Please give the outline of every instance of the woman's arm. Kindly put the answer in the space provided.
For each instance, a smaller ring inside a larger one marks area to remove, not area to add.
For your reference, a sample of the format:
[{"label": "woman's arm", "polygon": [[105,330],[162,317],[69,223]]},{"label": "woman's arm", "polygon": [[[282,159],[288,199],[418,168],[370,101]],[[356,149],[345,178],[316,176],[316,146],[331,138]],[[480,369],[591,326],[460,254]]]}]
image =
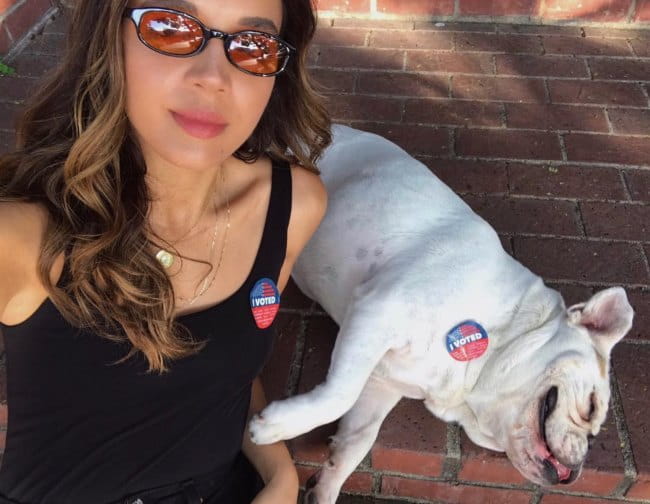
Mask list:
[{"label": "woman's arm", "polygon": [[[292,166],[292,211],[288,229],[286,257],[278,279],[278,288],[281,293],[287,284],[295,260],[317,228],[324,216],[327,204],[327,193],[319,176],[298,166]],[[280,442],[269,445],[257,445],[251,442],[247,426],[241,450],[255,467],[264,481],[266,486],[253,502],[257,504],[279,504],[296,503],[298,495],[298,476],[290,454],[284,442]],[[249,417],[266,407],[266,400],[261,382],[257,377],[253,383]]]},{"label": "woman's arm", "polygon": [[[265,484],[265,488],[253,502],[256,504],[267,503],[287,504],[296,502],[298,497],[298,489],[299,485],[297,473],[290,454],[284,442],[279,442],[269,445],[257,445],[251,442],[247,426],[242,447],[243,453],[251,462],[262,478]],[[262,410],[267,404],[263,388],[260,379],[256,378],[253,383],[249,414],[249,418],[254,414]]]}]

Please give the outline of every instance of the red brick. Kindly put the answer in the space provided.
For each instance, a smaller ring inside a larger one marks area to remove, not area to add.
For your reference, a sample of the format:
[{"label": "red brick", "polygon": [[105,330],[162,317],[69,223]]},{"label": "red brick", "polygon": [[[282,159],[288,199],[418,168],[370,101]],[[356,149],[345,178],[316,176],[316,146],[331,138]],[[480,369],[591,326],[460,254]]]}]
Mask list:
[{"label": "red brick", "polygon": [[461,469],[457,478],[467,481],[475,481],[495,483],[518,484],[522,484],[526,482],[525,478],[512,464],[506,455],[503,453],[485,449],[472,443],[467,436],[464,431],[461,431],[461,454],[462,452]]},{"label": "red brick", "polygon": [[510,55],[496,55],[496,60],[497,74],[502,75],[533,76],[540,76],[586,78],[589,76],[585,60],[581,58],[571,57],[552,56]]},{"label": "red brick", "polygon": [[573,133],[569,133],[564,138],[567,149],[567,153],[569,161],[606,162],[619,164],[646,165],[650,164],[650,143],[647,138],[610,135],[604,135]]},{"label": "red brick", "polygon": [[[355,472],[351,474],[343,485],[342,490],[345,491],[359,493],[372,493],[373,474],[365,472]],[[301,465],[299,463],[296,467],[298,473],[300,484],[303,488],[312,475],[316,473],[319,469],[318,467]]]},{"label": "red brick", "polygon": [[62,34],[42,33],[36,36],[23,51],[21,54],[41,54],[60,55],[63,51],[65,40],[65,38]]},{"label": "red brick", "polygon": [[[328,317],[313,316],[308,321],[305,339],[304,353],[302,362],[298,393],[308,392],[325,380],[333,347],[338,330],[338,326]],[[328,437],[334,434],[336,430],[336,422],[322,426],[291,441],[288,444],[296,461],[321,463],[328,459],[329,453],[327,442]]]},{"label": "red brick", "polygon": [[592,199],[625,199],[625,194],[621,178],[618,170],[613,168],[539,165],[518,164],[514,163],[509,165],[510,190],[512,194],[567,198]]},{"label": "red brick", "polygon": [[11,7],[18,1],[16,0],[0,0],[0,15],[4,14]]},{"label": "red brick", "polygon": [[508,185],[505,162],[496,162],[461,160],[424,160],[423,162],[445,183],[457,192],[478,194],[485,193],[507,193]]},{"label": "red brick", "polygon": [[416,451],[397,449],[389,449],[385,448],[380,445],[375,445],[372,450],[372,464],[373,468],[382,470],[428,476],[440,476],[441,474],[444,461],[444,454],[429,454]]},{"label": "red brick", "polygon": [[13,44],[13,40],[10,35],[6,27],[0,23],[0,54],[4,54],[8,52],[10,48]]},{"label": "red brick", "polygon": [[15,137],[14,132],[6,131],[0,131],[0,153],[7,152],[15,148]]},{"label": "red brick", "polygon": [[[627,289],[627,293],[629,301],[635,312],[633,327],[626,337],[628,339],[650,340],[650,290],[632,289]],[[646,253],[650,258],[650,245],[645,246]]]},{"label": "red brick", "polygon": [[494,74],[494,67],[491,56],[487,54],[475,53],[438,52],[426,51],[407,51],[406,69],[421,72],[462,73]]},{"label": "red brick", "polygon": [[626,178],[632,199],[639,201],[650,202],[650,171],[635,170],[625,171],[625,178]]},{"label": "red brick", "polygon": [[542,35],[573,36],[579,37],[582,36],[582,28],[577,26],[540,25],[518,24],[498,24],[498,31],[501,33],[533,34]]},{"label": "red brick", "polygon": [[455,485],[445,483],[388,476],[382,476],[381,494],[404,497],[412,497],[418,499],[431,499],[438,503],[453,504],[464,503],[499,504],[507,503],[512,504],[528,504],[532,495],[526,491],[501,489],[475,486]]},{"label": "red brick", "polygon": [[440,23],[432,21],[415,21],[414,26],[414,30],[429,30],[451,32],[471,32],[496,33],[496,24],[492,23],[468,22],[460,22],[456,21],[448,23]]},{"label": "red brick", "polygon": [[546,0],[545,6],[540,14],[544,17],[554,19],[587,19],[595,21],[624,21],[630,8],[631,0],[581,0],[579,3],[574,0]]},{"label": "red brick", "polygon": [[[549,495],[544,495],[541,501],[541,504],[625,504],[627,501],[612,499],[602,499],[569,495],[551,494]],[[571,490],[572,486],[567,489]]]},{"label": "red brick", "polygon": [[446,129],[427,126],[413,125],[397,125],[368,122],[359,122],[354,125],[356,128],[372,132],[385,137],[396,143],[411,155],[415,155],[419,154],[440,157],[449,155],[449,133]]},{"label": "red brick", "polygon": [[[650,480],[650,437],[648,433],[650,429],[650,419],[647,413],[648,396],[650,398],[650,346],[644,345],[621,343],[614,348],[613,355],[614,368],[618,383],[626,422],[629,431],[631,447],[634,455],[635,464],[641,480]],[[646,492],[643,496],[640,486],[632,490],[638,495],[646,499],[650,497],[647,492],[648,487],[644,485]]]},{"label": "red brick", "polygon": [[4,75],[6,76],[0,76],[0,102],[17,102],[24,101],[38,85],[39,83],[37,79],[31,79]]},{"label": "red brick", "polygon": [[535,0],[460,0],[460,15],[479,15],[502,16],[525,15],[533,15],[538,2]]},{"label": "red brick", "polygon": [[644,39],[646,40],[640,39],[642,40],[631,40],[629,41],[633,48],[635,54],[640,57],[650,57],[650,39]]},{"label": "red brick", "polygon": [[358,93],[381,94],[404,96],[437,97],[449,97],[449,77],[442,75],[421,74],[415,73],[391,72],[372,72],[360,72],[356,90]]},{"label": "red brick", "polygon": [[498,232],[511,234],[528,233],[575,236],[579,235],[575,203],[560,200],[514,199],[501,197],[468,195],[463,198],[473,209],[477,213],[492,225]]},{"label": "red brick", "polygon": [[403,30],[385,30],[383,31],[372,31],[370,39],[370,46],[380,48],[405,49],[426,49],[427,51],[438,50],[451,50],[453,47],[453,39],[452,34],[443,32]]},{"label": "red brick", "polygon": [[452,93],[455,98],[523,102],[545,103],[546,99],[543,80],[539,79],[526,79],[499,77],[454,76],[452,83]]},{"label": "red brick", "polygon": [[369,28],[373,31],[378,30],[413,30],[413,21],[385,20],[368,19],[356,18],[337,18],[333,20],[334,27],[339,28]]},{"label": "red brick", "polygon": [[583,282],[592,282],[632,284],[647,283],[649,278],[645,263],[638,245],[634,244],[548,238],[524,237],[514,237],[514,248],[516,257],[534,272],[548,280],[575,280]]},{"label": "red brick", "polygon": [[44,55],[37,54],[24,58],[18,58],[13,64],[16,71],[15,77],[33,77],[40,78],[48,71],[54,67],[59,63],[58,58],[52,55]]},{"label": "red brick", "polygon": [[635,204],[630,204],[595,202],[582,202],[580,206],[587,236],[629,240],[650,240],[650,206]]},{"label": "red brick", "polygon": [[404,51],[388,49],[364,48],[340,47],[331,47],[323,46],[320,50],[318,65],[328,67],[346,67],[361,68],[384,69],[403,69]]},{"label": "red brick", "polygon": [[633,499],[641,499],[650,500],[650,473],[640,475],[636,482],[632,486],[626,495],[626,497]]},{"label": "red brick", "polygon": [[462,51],[498,52],[513,53],[520,53],[541,54],[542,48],[538,37],[506,34],[466,33],[455,33],[455,51]]},{"label": "red brick", "polygon": [[340,0],[316,0],[316,6],[318,10],[331,10],[339,12],[370,12],[370,0],[347,0],[343,2]]},{"label": "red brick", "polygon": [[593,107],[587,107],[563,105],[529,104],[520,104],[508,103],[506,107],[507,126],[513,128],[541,129],[550,130],[574,130],[600,132],[609,132],[609,127],[605,115],[604,109]]},{"label": "red brick", "polygon": [[547,36],[542,38],[543,45],[547,54],[576,55],[598,55],[621,56],[634,56],[625,39],[588,38],[578,37],[552,36]]},{"label": "red brick", "polygon": [[295,349],[297,337],[301,327],[301,320],[300,316],[280,312],[278,315],[274,338],[274,343],[272,355],[264,369],[262,375],[262,380],[268,401],[279,399],[286,397],[285,392],[286,387]]},{"label": "red brick", "polygon": [[464,101],[443,99],[407,99],[403,120],[405,122],[410,122],[472,126],[501,126],[502,122],[501,116],[503,107],[497,103]]},{"label": "red brick", "polygon": [[290,278],[285,288],[282,293],[281,304],[281,309],[287,308],[298,309],[307,309],[312,305],[313,301],[304,295],[298,288],[292,279]]},{"label": "red brick", "polygon": [[454,0],[377,0],[377,11],[381,13],[419,15],[452,15],[454,12]]},{"label": "red brick", "polygon": [[347,71],[340,71],[329,69],[318,68],[309,70],[319,88],[322,93],[352,93],[354,89],[354,84],[356,77],[355,73]]},{"label": "red brick", "polygon": [[355,95],[329,95],[326,99],[326,103],[331,116],[336,120],[360,120],[383,121],[400,121],[402,113],[402,100]]},{"label": "red brick", "polygon": [[621,134],[629,134],[650,135],[650,110],[646,109],[609,109],[608,113],[614,132]]},{"label": "red brick", "polygon": [[[650,30],[644,29],[640,27],[626,29],[614,28],[607,26],[594,26],[588,25],[583,27],[584,32],[586,37],[599,37],[612,38],[635,39],[645,39],[650,38]],[[640,0],[644,2],[648,0]]]},{"label": "red brick", "polygon": [[446,452],[446,438],[447,428],[446,424],[432,415],[423,405],[422,401],[403,399],[386,418],[379,432],[378,438],[372,450],[372,468],[430,476],[440,476]]},{"label": "red brick", "polygon": [[599,104],[608,104],[642,106],[647,106],[648,101],[639,85],[630,83],[606,82],[600,82],[577,80],[549,80],[548,83],[552,103],[576,103]]},{"label": "red brick", "polygon": [[316,33],[313,42],[314,44],[334,46],[364,46],[369,33],[369,30],[359,29],[348,29],[325,27],[319,27]]},{"label": "red brick", "polygon": [[637,3],[636,13],[635,17],[635,21],[650,21],[650,0],[638,0]]},{"label": "red brick", "polygon": [[550,287],[560,292],[565,302],[566,306],[569,306],[587,301],[594,293],[593,288],[580,285],[562,283],[564,284],[557,284],[550,282],[545,283]]},{"label": "red brick", "polygon": [[589,65],[592,71],[593,78],[597,80],[622,80],[641,81],[648,80],[650,73],[650,60],[628,59],[621,59],[599,58],[599,59],[589,59]]},{"label": "red brick", "polygon": [[456,151],[459,156],[469,156],[519,159],[537,159],[560,160],[562,156],[557,135],[544,132],[483,129],[462,129],[457,132],[456,145]]},{"label": "red brick", "polygon": [[30,0],[12,11],[4,20],[0,21],[0,25],[4,26],[11,35],[14,42],[20,40],[35,23],[51,6],[50,0]]},{"label": "red brick", "polygon": [[15,129],[17,122],[21,116],[24,109],[23,105],[19,105],[8,103],[0,103],[0,129],[11,130]]}]

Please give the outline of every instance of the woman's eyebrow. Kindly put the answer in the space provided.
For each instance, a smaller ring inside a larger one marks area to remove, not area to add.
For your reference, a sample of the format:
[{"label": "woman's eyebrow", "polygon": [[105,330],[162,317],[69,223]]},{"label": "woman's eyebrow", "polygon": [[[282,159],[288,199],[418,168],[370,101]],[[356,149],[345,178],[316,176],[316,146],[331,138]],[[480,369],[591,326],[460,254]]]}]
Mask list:
[{"label": "woman's eyebrow", "polygon": [[239,19],[239,24],[256,28],[261,28],[276,34],[280,31],[279,30],[276,25],[271,19],[260,17],[244,17]]},{"label": "woman's eyebrow", "polygon": [[187,0],[143,0],[139,2],[139,7],[160,7],[173,8],[180,9],[192,15],[197,16],[198,14],[198,10],[196,6],[191,2]]},{"label": "woman's eyebrow", "polygon": [[[180,9],[198,18],[198,9],[193,3],[187,0],[140,0],[138,7],[163,7]],[[239,23],[240,25],[254,28],[265,29],[270,32],[277,34],[279,30],[275,23],[271,19],[257,16],[247,16],[239,19]]]}]

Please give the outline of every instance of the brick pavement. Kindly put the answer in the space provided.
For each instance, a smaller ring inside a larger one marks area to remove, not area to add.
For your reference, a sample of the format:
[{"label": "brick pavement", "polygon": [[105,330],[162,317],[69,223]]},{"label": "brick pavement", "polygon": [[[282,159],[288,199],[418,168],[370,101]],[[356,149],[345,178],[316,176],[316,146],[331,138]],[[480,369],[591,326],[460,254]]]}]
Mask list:
[{"label": "brick pavement", "polygon": [[[507,250],[565,295],[568,304],[581,301],[599,289],[613,285],[625,285],[637,314],[633,331],[615,351],[612,377],[613,397],[609,418],[590,455],[583,476],[574,486],[550,493],[523,482],[504,456],[473,446],[458,427],[437,421],[416,401],[403,401],[387,419],[374,448],[345,487],[350,494],[340,500],[349,504],[403,502],[517,502],[537,504],[593,504],[650,501],[650,423],[647,419],[650,358],[650,223],[650,31],[581,27],[518,26],[483,23],[449,23],[438,26],[430,23],[333,19],[322,22],[309,61],[336,120],[392,139],[424,162],[497,229]],[[290,283],[283,300],[274,357],[264,376],[270,398],[309,389],[324,378],[337,326]],[[12,121],[30,87],[55,63],[63,39],[61,20],[54,21],[11,63],[18,71],[15,77],[0,77],[0,150],[7,150],[13,141]],[[290,443],[304,480],[327,455],[325,439],[336,428],[330,424]]]}]

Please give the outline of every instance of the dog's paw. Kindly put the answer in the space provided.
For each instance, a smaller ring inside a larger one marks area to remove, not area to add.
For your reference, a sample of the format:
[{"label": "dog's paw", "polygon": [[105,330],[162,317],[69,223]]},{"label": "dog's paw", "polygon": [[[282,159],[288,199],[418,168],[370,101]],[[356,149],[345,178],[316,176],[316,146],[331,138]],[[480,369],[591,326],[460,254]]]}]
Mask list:
[{"label": "dog's paw", "polygon": [[320,504],[320,503],[316,494],[315,488],[321,475],[321,471],[319,470],[311,476],[308,480],[305,485],[305,492],[303,500],[303,504]]},{"label": "dog's paw", "polygon": [[249,431],[252,442],[256,444],[269,444],[292,438],[300,434],[301,432],[294,433],[292,426],[287,424],[282,418],[283,415],[277,414],[283,409],[272,403],[260,413],[253,416],[250,421],[249,426]]}]

